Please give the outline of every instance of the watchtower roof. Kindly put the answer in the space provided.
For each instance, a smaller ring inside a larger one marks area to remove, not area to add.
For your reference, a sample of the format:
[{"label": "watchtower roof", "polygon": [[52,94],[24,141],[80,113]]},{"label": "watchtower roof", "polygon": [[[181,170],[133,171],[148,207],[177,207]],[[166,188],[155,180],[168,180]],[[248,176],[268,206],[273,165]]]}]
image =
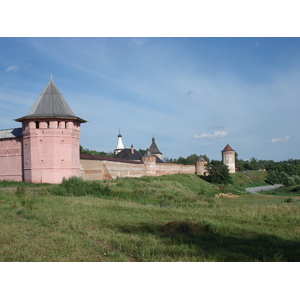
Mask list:
[{"label": "watchtower roof", "polygon": [[8,129],[0,130],[0,139],[6,139],[13,138],[22,137],[22,128],[14,128],[12,129]]},{"label": "watchtower roof", "polygon": [[26,119],[30,119],[51,118],[56,118],[63,119],[61,118],[71,119],[75,119],[81,122],[81,123],[85,123],[86,121],[76,116],[75,115],[70,107],[60,92],[51,78],[50,80],[26,116],[16,119],[16,121],[22,121]]},{"label": "watchtower roof", "polygon": [[159,150],[155,142],[155,138],[153,136],[152,141],[152,142],[149,148],[149,151],[153,154],[162,154]]},{"label": "watchtower roof", "polygon": [[200,155],[198,159],[198,162],[206,162],[205,158],[201,155]]},{"label": "watchtower roof", "polygon": [[230,151],[234,151],[228,143],[226,146],[222,151],[223,152]]}]

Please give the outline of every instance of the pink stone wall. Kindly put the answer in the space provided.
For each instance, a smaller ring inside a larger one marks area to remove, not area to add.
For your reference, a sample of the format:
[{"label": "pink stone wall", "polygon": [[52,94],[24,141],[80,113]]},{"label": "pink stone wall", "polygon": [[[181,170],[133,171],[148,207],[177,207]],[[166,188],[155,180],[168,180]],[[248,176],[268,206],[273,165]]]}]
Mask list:
[{"label": "pink stone wall", "polygon": [[24,165],[24,180],[28,182],[43,183],[60,183],[64,177],[67,178],[74,176],[80,176],[79,142],[80,128],[80,124],[74,121],[42,120],[38,123],[31,121],[27,122],[23,125]]},{"label": "pink stone wall", "polygon": [[178,174],[195,174],[195,166],[193,165],[186,165],[174,164],[164,163],[162,164],[156,164],[156,173],[159,177],[159,175]]},{"label": "pink stone wall", "polygon": [[108,172],[112,179],[120,177],[140,177],[144,175],[144,165],[141,163],[132,163],[116,161],[106,160],[98,160],[80,159],[81,168],[80,169],[80,175],[83,179],[88,180],[98,180],[109,179]]},{"label": "pink stone wall", "polygon": [[156,157],[154,156],[144,156],[143,158],[142,156],[142,161],[144,164],[144,175],[149,176],[156,176]]},{"label": "pink stone wall", "polygon": [[1,139],[0,142],[0,180],[18,181],[22,181],[22,138],[11,138],[9,139]]},{"label": "pink stone wall", "polygon": [[[195,174],[195,166],[191,165],[165,164],[155,164],[155,171],[153,168],[153,163],[150,170],[147,165],[142,164],[144,163],[131,163],[127,161],[115,161],[112,159],[106,161],[104,157],[100,159],[90,159],[86,158],[84,159],[80,158],[81,170],[81,174],[80,176],[86,180],[101,180],[105,179],[103,175],[109,173],[112,179],[116,179],[118,177],[130,177],[153,176],[157,176],[171,174]],[[151,174],[148,172],[151,171]]]}]

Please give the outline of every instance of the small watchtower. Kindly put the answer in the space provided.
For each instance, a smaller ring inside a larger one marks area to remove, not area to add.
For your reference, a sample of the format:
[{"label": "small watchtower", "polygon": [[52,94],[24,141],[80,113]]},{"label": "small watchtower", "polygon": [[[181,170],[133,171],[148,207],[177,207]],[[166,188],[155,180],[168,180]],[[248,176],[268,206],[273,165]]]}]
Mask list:
[{"label": "small watchtower", "polygon": [[235,152],[228,143],[225,148],[222,151],[222,160],[224,165],[228,165],[227,166],[229,169],[229,173],[235,173]]},{"label": "small watchtower", "polygon": [[141,160],[144,164],[144,174],[147,176],[155,176],[156,174],[156,156],[151,153],[149,149],[146,149],[144,156],[142,156]]},{"label": "small watchtower", "polygon": [[151,154],[155,155],[156,156],[161,160],[162,160],[162,154],[159,150],[155,142],[155,138],[153,136],[152,141],[152,142],[148,150],[152,153]]},{"label": "small watchtower", "polygon": [[202,155],[200,155],[195,165],[196,175],[208,175],[207,172],[206,168],[207,162]]},{"label": "small watchtower", "polygon": [[17,119],[14,121],[22,122],[23,146],[23,180],[27,182],[44,183],[60,183],[64,177],[67,178],[74,176],[80,177],[80,159],[79,154],[80,124],[87,122],[76,116],[71,109],[54,83],[52,77],[30,110],[27,115]]}]

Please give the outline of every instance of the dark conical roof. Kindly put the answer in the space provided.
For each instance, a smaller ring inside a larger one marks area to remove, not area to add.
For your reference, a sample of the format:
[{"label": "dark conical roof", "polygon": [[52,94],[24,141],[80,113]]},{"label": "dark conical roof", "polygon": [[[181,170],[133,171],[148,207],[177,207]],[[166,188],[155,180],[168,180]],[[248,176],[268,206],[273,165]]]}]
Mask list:
[{"label": "dark conical roof", "polygon": [[198,162],[205,162],[206,161],[202,155],[200,155],[198,159]]},{"label": "dark conical roof", "polygon": [[21,121],[25,119],[31,119],[48,117],[49,118],[61,118],[76,119],[83,123],[86,121],[75,116],[72,110],[62,95],[54,83],[51,79],[38,98],[26,116],[15,120],[17,121]]},{"label": "dark conical roof", "polygon": [[152,142],[149,148],[149,151],[153,154],[162,154],[159,150],[155,142],[155,138],[153,136],[152,141]]},{"label": "dark conical roof", "polygon": [[145,158],[147,155],[147,157],[152,156],[152,155],[148,148],[147,148],[144,154]]}]

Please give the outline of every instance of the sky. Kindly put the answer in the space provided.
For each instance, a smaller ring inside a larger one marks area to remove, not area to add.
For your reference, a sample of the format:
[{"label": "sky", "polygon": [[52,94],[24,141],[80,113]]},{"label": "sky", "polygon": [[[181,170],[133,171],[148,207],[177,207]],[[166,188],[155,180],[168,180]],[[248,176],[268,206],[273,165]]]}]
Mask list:
[{"label": "sky", "polygon": [[300,137],[299,129],[300,91],[300,38],[258,37],[144,37],[96,37],[92,38],[62,37],[58,38],[50,37],[0,37],[0,129],[16,128],[21,125],[13,120],[26,115],[50,79],[51,73],[54,82],[72,109],[75,115],[88,121],[81,126],[81,146],[93,150],[111,152],[116,148],[119,129],[123,137],[123,143],[128,149],[132,144],[136,150],[150,147],[153,136],[164,158],[186,157],[191,154],[205,154],[211,159],[221,160],[221,151],[228,144],[238,153],[238,157],[245,160],[253,158],[279,161],[290,159],[299,159]]}]

